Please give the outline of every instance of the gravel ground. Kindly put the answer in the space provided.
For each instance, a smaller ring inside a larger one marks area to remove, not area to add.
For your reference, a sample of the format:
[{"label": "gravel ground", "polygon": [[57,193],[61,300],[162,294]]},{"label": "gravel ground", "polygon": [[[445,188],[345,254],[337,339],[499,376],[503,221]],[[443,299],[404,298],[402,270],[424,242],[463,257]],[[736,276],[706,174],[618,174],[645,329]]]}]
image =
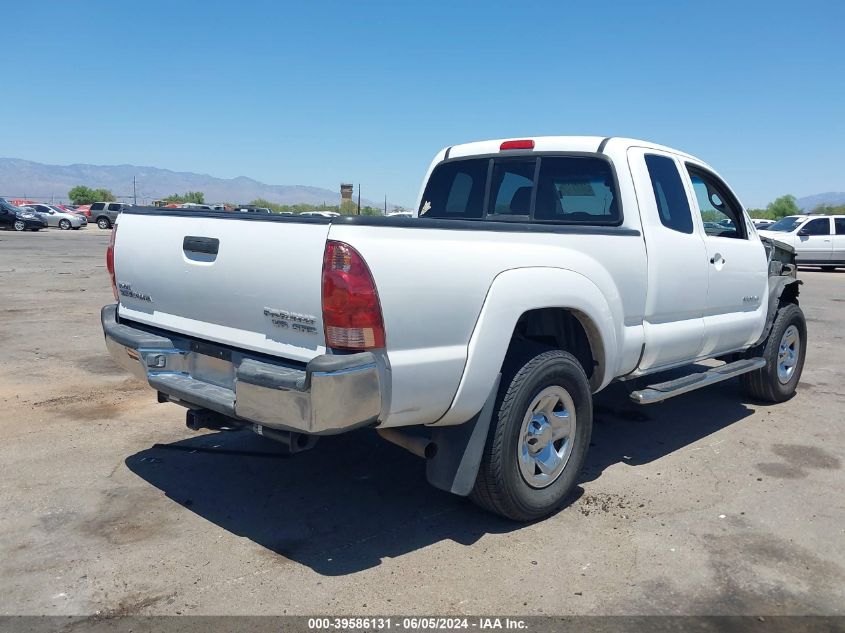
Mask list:
[{"label": "gravel ground", "polygon": [[765,406],[747,400],[735,380],[645,409],[629,403],[618,385],[597,396],[593,444],[582,482],[570,505],[546,521],[518,526],[426,485],[422,461],[366,431],[322,440],[316,450],[286,459],[275,444],[249,433],[195,433],[185,429],[183,408],[157,403],[153,391],[122,373],[106,354],[99,325],[99,307],[113,301],[103,260],[109,232],[90,227],[78,232],[0,233],[0,474],[0,614],[103,615],[140,614],[842,614],[845,603],[845,475],[843,325],[845,321],[845,273],[802,272],[802,302],[812,340],[798,396],[783,405]]}]

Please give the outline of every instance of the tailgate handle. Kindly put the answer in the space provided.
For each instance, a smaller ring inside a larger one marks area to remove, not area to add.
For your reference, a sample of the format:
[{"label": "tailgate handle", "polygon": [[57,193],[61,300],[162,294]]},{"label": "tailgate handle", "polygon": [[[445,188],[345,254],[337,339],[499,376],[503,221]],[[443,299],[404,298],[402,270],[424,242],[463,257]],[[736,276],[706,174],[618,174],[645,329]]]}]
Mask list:
[{"label": "tailgate handle", "polygon": [[219,248],[219,239],[215,238],[192,236],[185,236],[183,242],[183,250],[187,252],[205,253],[208,254],[217,255]]}]

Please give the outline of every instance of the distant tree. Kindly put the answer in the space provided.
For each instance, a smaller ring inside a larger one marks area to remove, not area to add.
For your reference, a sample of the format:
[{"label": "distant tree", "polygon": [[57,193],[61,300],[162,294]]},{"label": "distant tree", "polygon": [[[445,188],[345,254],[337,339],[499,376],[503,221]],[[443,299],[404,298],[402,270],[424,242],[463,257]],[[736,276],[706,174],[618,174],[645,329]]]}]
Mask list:
[{"label": "distant tree", "polygon": [[801,209],[797,205],[795,196],[790,195],[783,195],[767,205],[766,210],[772,219],[777,219],[791,215],[797,215],[801,213]]},{"label": "distant tree", "polygon": [[252,200],[249,204],[250,206],[263,207],[269,208],[272,211],[278,213],[284,211],[290,211],[285,206],[277,203],[274,203],[265,199],[259,198]]},{"label": "distant tree", "polygon": [[205,203],[204,194],[203,192],[195,191],[188,191],[183,194],[173,194],[163,199],[169,203],[177,203],[181,204],[186,203],[203,204]]},{"label": "distant tree", "polygon": [[383,210],[369,206],[365,206],[361,208],[360,214],[366,216],[379,216],[383,215]]},{"label": "distant tree", "polygon": [[845,214],[845,205],[834,206],[828,203],[824,203],[813,208],[811,212],[815,214],[836,215],[841,215]]},{"label": "distant tree", "polygon": [[115,197],[110,190],[102,188],[96,189],[92,189],[86,186],[79,185],[74,187],[68,192],[68,196],[72,203],[78,205],[89,205],[95,202],[105,202],[114,201]]}]

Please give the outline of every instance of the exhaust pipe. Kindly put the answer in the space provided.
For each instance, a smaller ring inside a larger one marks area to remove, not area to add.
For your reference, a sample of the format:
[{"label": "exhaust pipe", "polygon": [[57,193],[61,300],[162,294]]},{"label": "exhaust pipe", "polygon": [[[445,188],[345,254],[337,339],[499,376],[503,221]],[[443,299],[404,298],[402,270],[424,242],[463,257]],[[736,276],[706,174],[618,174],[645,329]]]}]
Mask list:
[{"label": "exhaust pipe", "polygon": [[427,438],[411,435],[407,433],[390,428],[377,428],[377,433],[384,439],[407,450],[418,457],[425,459],[431,459],[437,454],[437,445]]},{"label": "exhaust pipe", "polygon": [[318,436],[269,428],[259,424],[252,424],[252,430],[256,434],[278,442],[284,445],[290,453],[296,453],[308,450],[315,446],[319,438]]}]

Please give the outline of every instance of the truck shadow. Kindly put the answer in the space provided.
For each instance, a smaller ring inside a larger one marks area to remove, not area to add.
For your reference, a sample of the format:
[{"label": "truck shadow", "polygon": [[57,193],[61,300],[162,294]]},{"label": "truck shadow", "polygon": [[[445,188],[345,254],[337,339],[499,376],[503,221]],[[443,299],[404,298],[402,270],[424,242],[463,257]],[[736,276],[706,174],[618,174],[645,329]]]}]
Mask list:
[{"label": "truck shadow", "polygon": [[[379,565],[382,559],[397,557],[446,539],[469,546],[487,533],[505,533],[523,527],[480,510],[465,500],[437,490],[426,484],[424,462],[366,430],[322,439],[314,450],[287,457],[276,444],[246,431],[209,433],[171,444],[152,446],[125,459],[128,469],[165,493],[172,500],[227,531],[249,539],[265,548],[272,555],[296,561],[325,576],[345,575]],[[582,481],[593,481],[608,467],[621,462],[633,467],[661,458],[753,413],[740,403],[739,386],[729,383],[645,409],[629,402],[623,387],[612,386],[596,398],[593,439]],[[566,507],[576,504],[584,489],[578,487]]]},{"label": "truck shadow", "polygon": [[[613,384],[597,395],[594,401],[594,422],[591,444],[581,481],[586,482],[596,480],[606,468],[619,463],[634,467],[652,462],[694,443],[753,414],[754,410],[743,404],[749,401],[740,388],[738,380],[734,379],[694,392],[682,395],[662,403],[642,406],[631,402],[628,396],[628,387],[621,383]],[[661,375],[657,380],[676,378],[681,373]]]},{"label": "truck shadow", "polygon": [[209,433],[167,445],[155,445],[124,460],[129,469],[184,507],[228,531],[251,540],[277,556],[296,561],[326,576],[349,574],[379,565],[382,559],[397,557],[447,539],[468,546],[487,533],[504,533],[522,526],[487,513],[465,500],[437,490],[426,483],[424,461],[379,438],[374,432],[365,430],[322,439],[314,450],[286,457],[277,444],[246,431]]}]

